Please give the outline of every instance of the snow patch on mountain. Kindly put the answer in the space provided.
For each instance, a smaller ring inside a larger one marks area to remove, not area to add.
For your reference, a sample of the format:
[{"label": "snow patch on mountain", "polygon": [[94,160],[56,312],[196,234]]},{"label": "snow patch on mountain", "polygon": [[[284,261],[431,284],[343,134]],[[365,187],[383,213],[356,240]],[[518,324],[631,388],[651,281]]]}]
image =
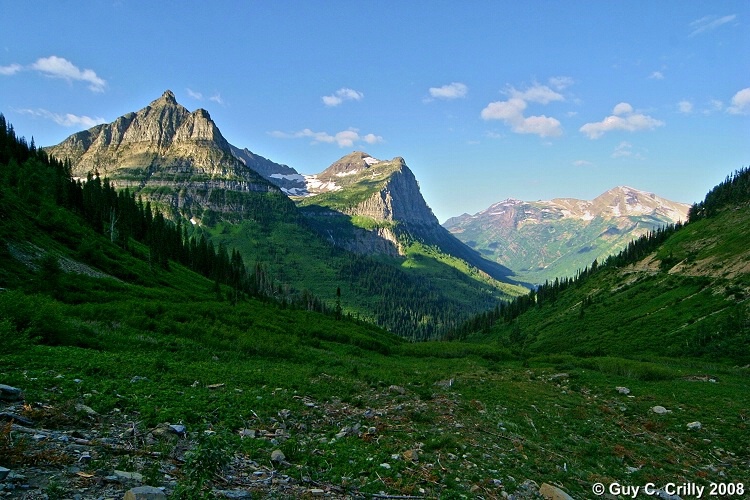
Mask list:
[{"label": "snow patch on mountain", "polygon": [[270,178],[286,180],[305,182],[305,177],[300,174],[284,174],[274,173],[269,176]]},{"label": "snow patch on mountain", "polygon": [[357,170],[352,170],[350,171],[344,172],[340,172],[335,174],[336,177],[346,177],[358,174],[361,171]]},{"label": "snow patch on mountain", "polygon": [[304,179],[306,184],[307,190],[311,193],[317,193],[329,191],[338,191],[342,188],[332,181],[324,181],[318,178],[317,174],[313,175],[304,175]]}]

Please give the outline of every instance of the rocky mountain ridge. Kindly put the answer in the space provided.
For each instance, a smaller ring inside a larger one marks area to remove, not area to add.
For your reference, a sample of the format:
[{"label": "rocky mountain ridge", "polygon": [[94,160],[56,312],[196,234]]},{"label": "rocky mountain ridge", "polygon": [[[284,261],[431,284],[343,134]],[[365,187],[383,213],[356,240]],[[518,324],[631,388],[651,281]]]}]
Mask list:
[{"label": "rocky mountain ridge", "polygon": [[108,178],[117,189],[127,188],[155,203],[168,213],[199,222],[207,210],[234,217],[251,209],[253,194],[279,193],[279,188],[264,178],[253,167],[265,166],[267,171],[273,170],[273,163],[246,150],[239,150],[227,142],[206,110],[200,109],[191,112],[177,102],[173,93],[167,90],[163,95],[139,111],[125,114],[109,124],[103,124],[72,135],[58,145],[46,148],[47,152],[57,157],[70,159],[74,176],[85,179],[90,173]]},{"label": "rocky mountain ridge", "polygon": [[447,220],[443,225],[456,237],[489,258],[509,267],[536,284],[560,276],[572,275],[592,262],[619,251],[627,245],[629,241],[661,226],[686,220],[689,205],[668,200],[657,195],[625,186],[619,186],[605,192],[592,200],[582,200],[571,198],[558,198],[548,201],[526,202],[509,198],[473,215],[466,214]]},{"label": "rocky mountain ridge", "polygon": [[[358,253],[385,253],[391,255],[405,255],[409,241],[418,241],[429,246],[433,246],[448,254],[459,258],[495,279],[506,280],[512,274],[510,270],[485,259],[477,252],[467,247],[442,227],[422,196],[417,179],[401,157],[381,161],[361,151],[355,151],[338,160],[319,174],[308,177],[308,190],[313,194],[299,202],[309,216],[316,217],[321,223],[322,230],[338,245]],[[365,227],[347,227],[335,218],[337,213],[347,217],[366,219]]]}]

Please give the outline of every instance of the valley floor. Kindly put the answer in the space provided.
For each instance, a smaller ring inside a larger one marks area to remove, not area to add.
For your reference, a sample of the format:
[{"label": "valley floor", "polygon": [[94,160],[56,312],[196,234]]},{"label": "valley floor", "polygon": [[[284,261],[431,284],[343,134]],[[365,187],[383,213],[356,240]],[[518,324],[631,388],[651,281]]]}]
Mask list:
[{"label": "valley floor", "polygon": [[[4,356],[0,382],[26,390],[24,401],[6,401],[0,409],[0,465],[12,470],[0,483],[0,494],[10,498],[120,498],[129,488],[149,484],[177,497],[294,498],[323,495],[333,498],[538,498],[540,488],[558,487],[576,498],[593,498],[593,484],[636,486],[694,483],[705,486],[716,483],[750,486],[750,449],[746,440],[750,410],[750,369],[671,360],[637,361],[609,358],[546,357],[531,360],[528,366],[465,354],[466,344],[417,345],[387,356],[351,351],[348,356],[319,358],[314,366],[300,362],[251,358],[227,363],[223,353],[165,366],[148,357],[115,355],[74,348],[34,347],[31,353]],[[331,353],[324,342],[319,354]]]}]

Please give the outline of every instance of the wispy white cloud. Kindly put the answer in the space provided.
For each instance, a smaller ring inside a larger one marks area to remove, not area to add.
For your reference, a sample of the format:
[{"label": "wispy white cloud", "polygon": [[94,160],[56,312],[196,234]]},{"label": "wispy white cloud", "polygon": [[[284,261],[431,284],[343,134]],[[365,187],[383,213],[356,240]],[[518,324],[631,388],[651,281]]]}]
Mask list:
[{"label": "wispy white cloud", "polygon": [[593,163],[587,160],[579,159],[580,160],[575,160],[573,163],[574,166],[579,167],[584,167],[591,166],[594,164]]},{"label": "wispy white cloud", "polygon": [[648,79],[662,80],[665,78],[664,74],[660,71],[654,71],[649,75]]},{"label": "wispy white cloud", "polygon": [[737,18],[737,14],[733,14],[720,17],[713,15],[703,17],[692,22],[689,25],[691,29],[690,37],[711,31],[725,24],[732,22]]},{"label": "wispy white cloud", "polygon": [[549,78],[548,83],[553,87],[558,90],[562,90],[576,83],[572,77],[564,76],[558,76]]},{"label": "wispy white cloud", "polygon": [[[201,101],[204,100],[204,95],[202,92],[196,91],[190,88],[186,88],[187,94],[194,99]],[[220,93],[216,92],[212,96],[208,97],[208,100],[216,103],[223,106],[225,103]]]},{"label": "wispy white cloud", "polygon": [[429,93],[432,98],[448,100],[466,97],[468,90],[468,86],[459,82],[452,82],[452,83],[438,87],[433,87],[429,88]]},{"label": "wispy white cloud", "polygon": [[529,102],[547,104],[553,101],[564,101],[565,97],[545,85],[536,84],[522,91],[511,87],[505,92],[511,97],[504,101],[497,101],[489,103],[481,112],[481,117],[485,120],[500,120],[510,126],[513,132],[523,134],[535,134],[541,137],[554,137],[562,135],[561,122],[555,118],[544,115],[534,116],[523,116]]},{"label": "wispy white cloud", "polygon": [[77,115],[69,113],[61,114],[52,112],[48,110],[39,108],[40,109],[23,109],[19,110],[20,113],[43,118],[53,121],[59,125],[66,127],[79,127],[89,128],[101,124],[106,123],[106,119],[99,117],[94,118],[84,115]]},{"label": "wispy white cloud", "polygon": [[201,92],[195,91],[189,88],[185,88],[188,95],[194,99],[199,100],[203,100],[203,95]]},{"label": "wispy white cloud", "polygon": [[689,101],[685,100],[681,100],[677,105],[679,113],[688,114],[692,113],[693,109],[693,103]]},{"label": "wispy white cloud", "polygon": [[750,87],[738,91],[733,97],[731,101],[732,105],[727,108],[727,112],[731,114],[750,114]]},{"label": "wispy white cloud", "polygon": [[353,128],[343,131],[338,132],[332,135],[326,132],[316,132],[308,128],[306,128],[300,131],[290,133],[279,131],[273,131],[269,133],[272,137],[284,139],[310,138],[312,144],[326,143],[331,144],[335,143],[340,147],[352,147],[357,143],[377,144],[384,141],[382,137],[371,133],[360,136],[358,129]]},{"label": "wispy white cloud", "polygon": [[341,88],[333,94],[328,96],[324,96],[321,98],[326,106],[332,107],[337,106],[341,104],[345,101],[354,100],[359,101],[364,97],[364,93],[348,88]]},{"label": "wispy white cloud", "polygon": [[13,75],[17,73],[22,70],[22,66],[18,64],[14,63],[6,66],[0,66],[0,75],[4,75],[8,76]]},{"label": "wispy white cloud", "polygon": [[710,99],[708,103],[709,107],[702,112],[705,114],[712,114],[710,113],[715,112],[722,111],[724,108],[724,104],[721,100],[715,99]]},{"label": "wispy white cloud", "polygon": [[98,76],[92,69],[80,69],[67,59],[52,55],[54,56],[39,59],[29,67],[33,69],[53,78],[60,78],[69,81],[81,81],[89,83],[89,89],[95,92],[103,92],[106,86],[106,81]]},{"label": "wispy white cloud", "polygon": [[611,156],[613,158],[629,158],[639,160],[644,160],[645,158],[641,153],[633,150],[633,145],[626,141],[621,141],[615,148]]},{"label": "wispy white cloud", "polygon": [[632,106],[628,103],[623,102],[616,105],[613,110],[613,114],[604,118],[601,122],[585,123],[579,130],[591,139],[596,139],[608,132],[618,130],[623,130],[632,132],[636,131],[653,129],[664,125],[664,122],[644,114],[635,112]]}]

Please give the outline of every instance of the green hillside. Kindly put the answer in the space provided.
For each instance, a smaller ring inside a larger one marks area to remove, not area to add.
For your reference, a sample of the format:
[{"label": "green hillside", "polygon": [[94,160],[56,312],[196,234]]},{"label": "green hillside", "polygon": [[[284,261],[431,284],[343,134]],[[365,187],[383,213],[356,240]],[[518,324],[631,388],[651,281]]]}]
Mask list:
[{"label": "green hillside", "polygon": [[[648,357],[577,357],[562,354],[516,355],[492,334],[489,342],[408,342],[379,328],[344,317],[331,307],[326,314],[309,310],[314,300],[298,301],[271,285],[267,274],[250,266],[242,275],[233,249],[192,240],[187,247],[155,237],[178,234],[168,222],[143,212],[131,213],[132,235],[109,231],[112,213],[96,212],[101,202],[87,196],[113,194],[95,181],[86,188],[70,182],[66,166],[29,146],[2,123],[0,130],[0,385],[0,466],[11,471],[0,483],[9,498],[122,498],[128,489],[145,484],[162,488],[170,498],[404,498],[498,498],[508,495],[532,498],[552,484],[578,498],[589,498],[594,484],[730,483],[740,498],[749,482],[750,448],[745,438],[750,397],[748,368],[737,368],[728,349],[730,362],[695,358],[666,358],[657,350]],[[715,251],[695,254],[693,270],[703,269],[703,259],[726,255],[732,245],[717,245]],[[4,386],[23,389],[23,399],[14,401]],[[670,258],[679,259],[688,242],[674,246]],[[740,290],[733,290],[731,300],[743,304]],[[139,207],[120,195],[122,207]],[[656,405],[665,407],[665,415],[653,412]],[[630,396],[615,389],[626,386]]]},{"label": "green hillside", "polygon": [[749,173],[744,169],[710,192],[705,202],[693,207],[690,223],[634,242],[626,250],[593,269],[586,269],[579,278],[548,283],[530,296],[519,301],[520,310],[526,310],[515,320],[507,313],[504,320],[499,313],[490,333],[483,333],[479,338],[498,340],[526,353],[565,353],[578,356],[635,356],[704,357],[712,359],[729,359],[738,364],[750,364],[750,248],[747,244],[747,236],[750,232],[750,192],[747,188]]}]

